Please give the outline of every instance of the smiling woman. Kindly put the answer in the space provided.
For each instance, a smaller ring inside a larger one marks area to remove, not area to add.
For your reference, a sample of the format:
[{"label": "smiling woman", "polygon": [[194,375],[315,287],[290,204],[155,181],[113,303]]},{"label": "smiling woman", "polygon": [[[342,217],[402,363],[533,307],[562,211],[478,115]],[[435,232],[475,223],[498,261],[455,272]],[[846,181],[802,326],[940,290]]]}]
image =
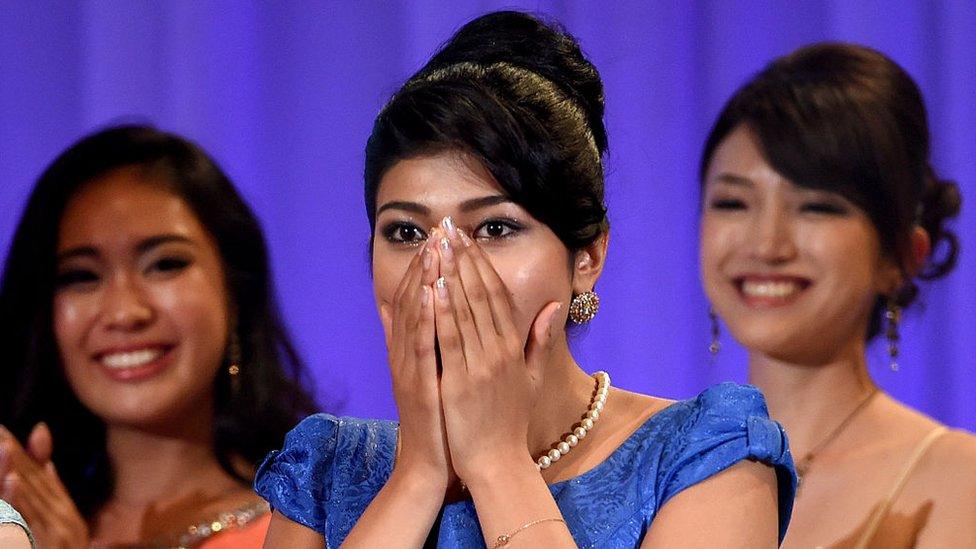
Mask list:
[{"label": "smiling woman", "polygon": [[255,487],[275,508],[267,547],[498,547],[510,543],[528,547],[773,547],[788,523],[794,483],[789,451],[779,426],[768,419],[761,395],[752,388],[726,384],[710,388],[694,399],[678,402],[612,388],[606,372],[586,373],[573,357],[567,342],[567,324],[590,321],[598,303],[594,290],[606,260],[608,222],[603,200],[603,157],[607,148],[601,79],[571,36],[526,14],[500,11],[471,21],[396,93],[376,119],[366,148],[365,205],[370,224],[374,291],[385,334],[400,423],[315,415],[302,422],[260,468]]},{"label": "smiling woman", "polygon": [[83,547],[91,543],[260,547],[269,518],[266,505],[248,489],[256,461],[281,441],[287,428],[314,408],[299,382],[302,368],[277,316],[262,235],[256,219],[214,162],[187,140],[146,127],[117,127],[91,135],[69,148],[46,170],[34,188],[10,249],[0,292],[0,343],[6,350],[0,387],[0,421],[14,432],[0,428],[0,496],[14,503],[28,520],[41,547]]},{"label": "smiling woman", "polygon": [[897,370],[899,314],[918,296],[917,281],[938,278],[952,271],[959,243],[945,223],[959,212],[960,196],[954,183],[938,179],[929,163],[929,131],[921,93],[906,71],[877,51],[854,45],[820,43],[775,60],[730,98],[708,138],[702,160],[701,271],[706,290],[715,311],[749,352],[749,379],[764,390],[773,416],[787,427],[802,482],[785,547],[975,547],[976,538],[976,436],[952,430],[887,396],[875,385],[867,368],[866,348],[869,341],[884,332],[892,368]]}]

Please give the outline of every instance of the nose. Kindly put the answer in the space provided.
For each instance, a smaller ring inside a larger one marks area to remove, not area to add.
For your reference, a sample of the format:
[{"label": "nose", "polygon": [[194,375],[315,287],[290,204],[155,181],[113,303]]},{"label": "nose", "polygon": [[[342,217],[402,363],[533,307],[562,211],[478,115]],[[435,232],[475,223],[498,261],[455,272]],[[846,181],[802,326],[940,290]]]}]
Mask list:
[{"label": "nose", "polygon": [[797,250],[793,228],[788,212],[782,208],[765,208],[755,219],[755,227],[753,232],[752,253],[753,259],[764,263],[775,264],[780,264],[795,258]]},{"label": "nose", "polygon": [[120,275],[112,279],[103,295],[102,318],[107,328],[113,330],[131,331],[141,329],[150,323],[153,317],[153,310],[146,298],[144,290],[128,276]]}]

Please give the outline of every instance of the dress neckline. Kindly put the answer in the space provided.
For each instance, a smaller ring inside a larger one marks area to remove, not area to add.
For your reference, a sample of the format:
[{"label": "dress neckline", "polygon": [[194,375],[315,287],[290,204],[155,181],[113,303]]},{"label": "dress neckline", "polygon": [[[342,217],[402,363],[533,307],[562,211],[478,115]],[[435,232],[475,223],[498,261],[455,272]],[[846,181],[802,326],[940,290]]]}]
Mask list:
[{"label": "dress neckline", "polygon": [[645,432],[663,416],[670,410],[685,401],[679,400],[671,403],[656,411],[649,416],[600,462],[589,469],[572,477],[555,482],[547,484],[551,490],[555,488],[560,488],[564,485],[575,482],[583,482],[590,477],[602,472],[605,468],[609,467],[614,459],[627,448],[633,445],[638,439],[642,438]]},{"label": "dress neckline", "polygon": [[[603,472],[606,468],[610,467],[617,456],[635,443],[639,439],[668,412],[685,402],[685,400],[677,400],[654,412],[635,429],[603,460],[589,469],[575,476],[552,483],[547,483],[548,488],[555,494],[571,483],[581,483]],[[445,513],[448,509],[466,506],[473,506],[473,501],[468,498],[444,504]]]}]

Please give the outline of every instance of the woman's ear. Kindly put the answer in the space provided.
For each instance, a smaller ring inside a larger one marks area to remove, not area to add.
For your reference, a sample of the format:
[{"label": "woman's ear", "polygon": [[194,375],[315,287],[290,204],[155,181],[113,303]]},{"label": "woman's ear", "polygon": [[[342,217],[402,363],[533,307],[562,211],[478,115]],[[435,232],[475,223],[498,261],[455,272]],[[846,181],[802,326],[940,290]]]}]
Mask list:
[{"label": "woman's ear", "polygon": [[575,252],[573,260],[573,290],[574,294],[592,290],[601,274],[605,264],[609,240],[609,232],[603,232],[594,242]]},{"label": "woman's ear", "polygon": [[931,241],[929,235],[923,228],[916,226],[910,236],[909,246],[902,256],[900,263],[890,259],[884,259],[883,272],[880,281],[879,294],[889,296],[897,292],[922,270],[931,252]]},{"label": "woman's ear", "polygon": [[914,277],[921,271],[925,264],[931,253],[931,240],[928,232],[919,226],[916,226],[912,232],[909,252],[910,256],[906,260],[906,267],[910,276]]}]

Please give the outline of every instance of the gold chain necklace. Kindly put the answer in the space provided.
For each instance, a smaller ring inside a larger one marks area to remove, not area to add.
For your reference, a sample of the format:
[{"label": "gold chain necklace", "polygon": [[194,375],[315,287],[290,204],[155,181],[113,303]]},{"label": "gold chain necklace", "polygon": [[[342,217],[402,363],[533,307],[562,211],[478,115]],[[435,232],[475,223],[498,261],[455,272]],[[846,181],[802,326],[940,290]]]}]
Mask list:
[{"label": "gold chain necklace", "polygon": [[798,480],[798,487],[801,486],[808,470],[817,455],[840,435],[845,429],[871,401],[875,395],[880,391],[875,387],[842,421],[839,425],[832,430],[825,438],[799,460],[795,464]]}]

